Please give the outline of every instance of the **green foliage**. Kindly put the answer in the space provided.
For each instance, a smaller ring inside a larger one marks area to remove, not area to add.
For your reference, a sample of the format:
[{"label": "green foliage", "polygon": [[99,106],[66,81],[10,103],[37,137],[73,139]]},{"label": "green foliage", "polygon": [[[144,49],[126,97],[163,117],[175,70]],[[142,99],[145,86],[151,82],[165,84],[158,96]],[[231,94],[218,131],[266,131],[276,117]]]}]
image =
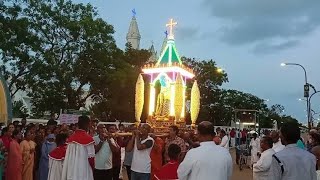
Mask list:
[{"label": "green foliage", "polygon": [[31,53],[36,49],[38,49],[40,43],[37,35],[31,32],[30,22],[28,17],[24,16],[24,1],[15,0],[17,1],[4,0],[3,3],[0,3],[0,59],[1,57],[0,66],[0,70],[4,76],[8,83],[9,90],[12,97],[20,90],[26,90],[27,86],[27,81],[26,76],[33,70],[35,61],[37,57],[35,53]]},{"label": "green foliage", "polygon": [[28,116],[28,112],[27,108],[26,108],[21,100],[19,101],[14,101],[13,104],[13,110],[12,108],[13,113],[13,117],[16,118],[22,118]]}]

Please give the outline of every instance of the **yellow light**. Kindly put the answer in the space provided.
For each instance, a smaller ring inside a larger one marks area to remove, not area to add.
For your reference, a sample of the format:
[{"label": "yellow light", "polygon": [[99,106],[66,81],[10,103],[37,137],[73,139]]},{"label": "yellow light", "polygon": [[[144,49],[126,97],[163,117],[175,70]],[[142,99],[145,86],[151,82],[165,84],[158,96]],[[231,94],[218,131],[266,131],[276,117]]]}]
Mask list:
[{"label": "yellow light", "polygon": [[223,69],[221,68],[217,68],[217,72],[220,73],[224,72],[223,71]]},{"label": "yellow light", "polygon": [[171,85],[171,90],[170,105],[170,116],[175,116],[174,105],[175,91],[175,85],[173,82]]},{"label": "yellow light", "polygon": [[255,123],[249,123],[244,122],[244,123],[241,124],[245,125],[255,125]]},{"label": "yellow light", "polygon": [[173,29],[174,26],[178,24],[177,23],[176,21],[175,23],[173,19],[170,19],[170,21],[167,25],[166,23],[166,27],[170,26],[169,27],[169,39],[173,39],[174,38]]},{"label": "yellow light", "polygon": [[185,96],[186,86],[184,86],[183,93],[183,105],[181,115],[182,118],[186,117],[185,116],[185,99],[186,97]]},{"label": "yellow light", "polygon": [[149,114],[150,116],[153,115],[154,110],[155,106],[155,91],[154,84],[150,84],[150,94],[149,109]]}]

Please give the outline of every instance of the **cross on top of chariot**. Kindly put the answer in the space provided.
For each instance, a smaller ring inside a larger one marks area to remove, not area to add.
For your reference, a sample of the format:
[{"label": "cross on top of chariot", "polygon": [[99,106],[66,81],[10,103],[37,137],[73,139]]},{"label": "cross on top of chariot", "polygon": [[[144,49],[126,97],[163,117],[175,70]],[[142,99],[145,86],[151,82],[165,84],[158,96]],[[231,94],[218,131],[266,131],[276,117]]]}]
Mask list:
[{"label": "cross on top of chariot", "polygon": [[166,23],[166,27],[169,27],[169,33],[168,38],[170,39],[174,39],[173,28],[176,24],[177,26],[177,22],[173,22],[175,21],[172,19],[170,19],[170,21],[167,25]]}]

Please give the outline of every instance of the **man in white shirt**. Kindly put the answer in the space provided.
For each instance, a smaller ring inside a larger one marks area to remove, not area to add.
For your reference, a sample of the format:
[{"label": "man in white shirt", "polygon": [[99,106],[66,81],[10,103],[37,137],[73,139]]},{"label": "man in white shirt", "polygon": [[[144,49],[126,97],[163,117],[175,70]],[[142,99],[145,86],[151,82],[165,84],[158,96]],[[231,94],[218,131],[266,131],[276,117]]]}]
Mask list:
[{"label": "man in white shirt", "polygon": [[257,163],[253,164],[253,180],[272,180],[273,177],[272,176],[271,169],[272,157],[275,152],[272,148],[273,144],[272,138],[267,136],[264,136],[260,142],[261,152],[261,156]]},{"label": "man in white shirt", "polygon": [[284,149],[285,148],[284,144],[283,146],[280,140],[279,132],[277,131],[272,131],[270,135],[271,139],[272,137],[273,142],[273,146],[272,148],[276,153]]},{"label": "man in white shirt", "polygon": [[151,128],[148,124],[143,124],[140,129],[139,131],[135,131],[132,137],[132,139],[128,143],[126,151],[129,152],[133,150],[133,156],[131,168],[131,180],[150,180],[151,174],[151,160],[150,155],[152,148],[154,144],[154,140],[149,135]]},{"label": "man in white shirt", "polygon": [[201,143],[199,147],[192,149],[187,153],[185,158],[178,168],[178,174],[179,180],[230,180],[232,173],[232,159],[230,154],[228,150],[222,147],[215,144],[212,140],[214,137],[214,128],[213,124],[207,121],[199,123],[197,130],[198,130],[198,138]]},{"label": "man in white shirt", "polygon": [[97,127],[98,132],[98,136],[96,136],[93,138],[95,142],[95,151],[96,155],[95,156],[95,160],[94,179],[97,180],[112,180],[112,152],[116,151],[118,149],[117,148],[114,141],[111,137],[106,134],[106,129],[104,124],[99,124]]},{"label": "man in white shirt", "polygon": [[221,130],[220,134],[221,140],[220,146],[226,148],[228,151],[229,149],[229,140],[228,136],[224,130]]}]

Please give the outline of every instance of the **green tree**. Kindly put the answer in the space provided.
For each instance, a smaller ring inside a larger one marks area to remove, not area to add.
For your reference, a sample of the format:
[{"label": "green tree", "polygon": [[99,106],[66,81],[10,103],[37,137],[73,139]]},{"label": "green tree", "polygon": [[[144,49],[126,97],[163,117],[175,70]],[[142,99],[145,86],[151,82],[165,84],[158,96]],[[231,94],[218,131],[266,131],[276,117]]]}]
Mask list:
[{"label": "green tree", "polygon": [[[200,122],[204,120],[208,120],[214,122],[214,118],[216,114],[216,110],[213,108],[214,104],[218,101],[219,88],[223,83],[228,82],[227,74],[224,72],[219,72],[216,62],[212,60],[199,60],[188,58],[183,57],[182,60],[184,64],[193,69],[195,76],[195,80],[197,80],[199,86],[201,101],[200,99],[201,105],[200,112],[198,120]],[[187,93],[189,97],[186,99],[190,99],[190,93],[193,81],[188,81],[187,86],[189,87]],[[187,122],[190,121],[188,114],[187,115]]]},{"label": "green tree", "polygon": [[28,112],[27,108],[26,108],[21,100],[19,101],[15,101],[14,100],[12,109],[13,115],[13,117],[16,118],[22,118],[28,116]]},{"label": "green tree", "polygon": [[29,19],[24,14],[24,1],[17,0],[13,1],[5,0],[0,3],[0,66],[0,70],[4,76],[8,83],[9,90],[12,97],[20,90],[26,90],[28,82],[27,81],[26,75],[30,74],[35,64],[35,61],[37,57],[33,52],[39,48],[39,40],[36,34],[32,34]]},{"label": "green tree", "polygon": [[59,112],[59,109],[78,109],[84,106],[87,99],[93,95],[102,93],[108,89],[107,87],[111,81],[110,76],[118,62],[119,57],[123,53],[116,46],[115,41],[112,36],[114,32],[113,27],[97,16],[97,11],[89,4],[76,4],[69,0],[66,1],[62,0],[40,0],[38,1],[28,1],[23,10],[25,16],[29,20],[30,26],[29,31],[33,33],[39,40],[39,47],[33,49],[27,52],[33,54],[36,58],[33,64],[33,70],[27,75],[30,92],[29,95],[32,99],[35,113],[40,115],[44,112],[48,111],[53,112]]},{"label": "green tree", "polygon": [[[98,99],[98,103],[93,106],[93,111],[96,116],[101,119],[110,121],[119,120],[133,122],[135,121],[134,113],[135,113],[134,105],[135,103],[135,86],[139,73],[141,73],[141,68],[147,61],[151,55],[149,51],[144,49],[140,50],[136,50],[131,48],[130,44],[127,44],[125,52],[121,56],[118,62],[118,66],[116,66],[113,73],[111,73],[110,80],[110,84],[106,93],[101,93]],[[146,82],[145,93],[147,94],[148,85]],[[142,118],[143,120],[146,116],[146,110]],[[149,96],[145,95],[145,99]],[[147,79],[144,80],[147,82]]]}]

